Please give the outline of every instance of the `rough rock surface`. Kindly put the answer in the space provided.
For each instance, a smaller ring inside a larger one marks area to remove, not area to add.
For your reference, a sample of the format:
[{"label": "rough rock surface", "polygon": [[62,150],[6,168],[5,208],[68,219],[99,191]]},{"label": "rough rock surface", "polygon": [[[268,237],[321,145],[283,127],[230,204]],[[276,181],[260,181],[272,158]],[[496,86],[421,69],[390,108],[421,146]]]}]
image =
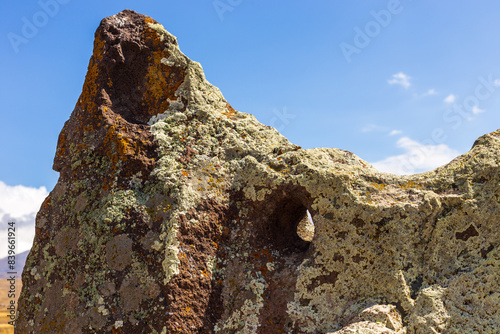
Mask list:
[{"label": "rough rock surface", "polygon": [[[331,148],[304,149],[292,144],[273,128],[260,124],[253,116],[234,110],[215,87],[206,81],[201,66],[180,53],[176,39],[151,18],[127,10],[103,20],[96,33],[94,47],[82,93],[59,138],[53,169],[61,172],[58,183],[43,204],[36,221],[36,236],[24,273],[16,333],[440,333],[500,333],[500,181],[500,130],[479,138],[470,151],[445,166],[423,174],[403,177],[381,173],[350,152]],[[313,217],[314,228],[304,220],[307,209]]]}]

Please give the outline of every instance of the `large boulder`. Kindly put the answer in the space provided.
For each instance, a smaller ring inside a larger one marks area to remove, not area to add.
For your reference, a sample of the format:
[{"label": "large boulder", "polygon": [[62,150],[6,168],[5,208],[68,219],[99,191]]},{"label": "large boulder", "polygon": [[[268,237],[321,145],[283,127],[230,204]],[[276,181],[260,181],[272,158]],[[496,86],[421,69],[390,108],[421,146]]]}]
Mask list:
[{"label": "large boulder", "polygon": [[380,172],[350,152],[332,148],[300,149],[270,127],[261,124],[251,115],[234,110],[218,89],[206,81],[201,66],[180,52],[176,38],[150,17],[127,10],[103,20],[95,35],[94,50],[80,99],[59,137],[54,167],[60,174],[59,181],[42,206],[36,220],[36,236],[24,271],[16,333],[441,333],[500,333],[500,163],[500,130],[479,138],[470,151],[435,171],[411,176],[397,176]]}]

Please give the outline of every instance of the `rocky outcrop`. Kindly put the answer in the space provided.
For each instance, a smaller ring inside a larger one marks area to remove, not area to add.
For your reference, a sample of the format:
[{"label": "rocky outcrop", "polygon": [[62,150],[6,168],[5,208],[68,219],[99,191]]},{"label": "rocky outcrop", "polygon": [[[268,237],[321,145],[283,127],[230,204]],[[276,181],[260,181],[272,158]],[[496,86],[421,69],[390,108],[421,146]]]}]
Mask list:
[{"label": "rocky outcrop", "polygon": [[[82,93],[71,116],[60,134],[53,168],[61,173],[58,183],[43,204],[36,221],[36,237],[25,267],[16,333],[420,333],[498,333],[500,329],[500,244],[500,130],[479,138],[471,150],[440,169],[412,176],[398,176],[381,173],[350,152],[330,148],[304,149],[292,144],[273,128],[260,124],[253,116],[234,110],[215,87],[206,81],[201,66],[181,53],[175,38],[151,18],[127,10],[103,20],[95,35],[94,51]],[[309,210],[314,226],[306,219]]]}]

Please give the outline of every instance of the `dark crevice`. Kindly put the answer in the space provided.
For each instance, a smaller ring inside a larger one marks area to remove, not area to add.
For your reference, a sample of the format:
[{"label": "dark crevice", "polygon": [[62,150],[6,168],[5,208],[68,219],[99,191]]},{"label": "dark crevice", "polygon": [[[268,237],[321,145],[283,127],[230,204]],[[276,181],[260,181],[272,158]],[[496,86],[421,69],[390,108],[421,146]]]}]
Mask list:
[{"label": "dark crevice", "polygon": [[411,297],[412,299],[416,299],[419,292],[422,286],[423,281],[423,277],[420,275],[410,284],[411,290]]},{"label": "dark crevice", "polygon": [[480,235],[472,223],[465,231],[461,232],[456,232],[455,236],[456,238],[461,240],[466,241],[470,238],[475,236],[479,236]]},{"label": "dark crevice", "polygon": [[[249,221],[254,221],[262,227],[258,228],[261,232],[256,235],[256,246],[263,248],[269,247],[280,252],[284,255],[295,255],[304,256],[309,248],[314,237],[315,228],[312,218],[315,213],[310,207],[311,200],[308,193],[301,187],[290,185],[283,185],[267,196],[265,200],[260,202],[252,208],[252,212],[248,217]],[[308,210],[312,215],[308,215]]]},{"label": "dark crevice", "polygon": [[486,259],[488,254],[494,249],[494,246],[490,244],[491,245],[487,248],[480,251],[482,258]]},{"label": "dark crevice", "polygon": [[269,227],[273,242],[276,247],[286,253],[300,253],[305,252],[309,248],[310,242],[301,238],[297,232],[297,229],[300,223],[306,219],[308,219],[307,214],[307,208],[301,204],[301,202],[296,199],[290,198],[286,198],[278,203],[270,219],[271,223]]}]

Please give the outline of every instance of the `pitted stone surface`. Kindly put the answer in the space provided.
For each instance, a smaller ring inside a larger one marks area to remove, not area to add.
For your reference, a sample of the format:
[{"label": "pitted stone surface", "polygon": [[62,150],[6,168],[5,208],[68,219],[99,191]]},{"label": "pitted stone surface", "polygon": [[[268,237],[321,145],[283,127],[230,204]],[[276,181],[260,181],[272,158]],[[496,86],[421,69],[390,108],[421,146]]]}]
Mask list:
[{"label": "pitted stone surface", "polygon": [[[500,130],[480,137],[469,152],[431,172],[406,177],[381,173],[351,152],[331,148],[303,149],[289,142],[273,128],[261,124],[251,115],[234,110],[216,87],[206,81],[201,66],[182,54],[174,37],[152,18],[127,10],[103,20],[95,35],[94,51],[81,96],[60,135],[53,168],[61,173],[58,183],[43,204],[37,217],[35,241],[25,267],[16,333],[438,333],[500,333],[500,231]],[[311,215],[315,226],[307,222],[307,210]]]}]

